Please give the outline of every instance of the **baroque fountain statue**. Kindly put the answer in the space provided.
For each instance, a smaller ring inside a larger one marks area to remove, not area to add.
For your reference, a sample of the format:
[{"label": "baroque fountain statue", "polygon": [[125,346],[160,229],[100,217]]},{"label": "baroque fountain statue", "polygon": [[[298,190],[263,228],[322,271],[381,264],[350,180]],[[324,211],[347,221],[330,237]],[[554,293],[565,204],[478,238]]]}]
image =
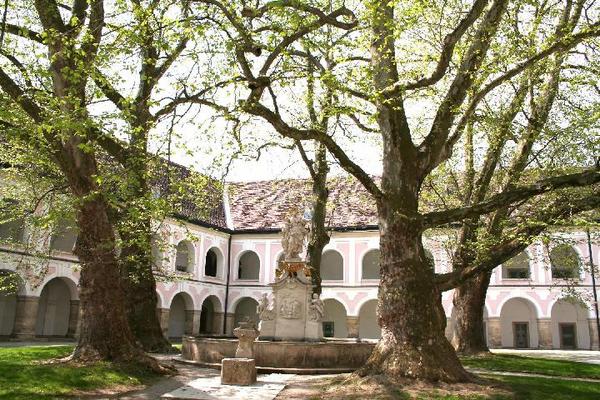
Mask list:
[{"label": "baroque fountain statue", "polygon": [[308,232],[307,221],[295,210],[288,214],[282,232],[282,245],[284,252],[284,259],[279,263],[275,282],[271,283],[272,293],[272,301],[265,292],[261,298],[258,306],[260,339],[275,340],[297,340],[320,341],[323,336],[321,323],[324,313],[324,307],[323,303],[317,294],[313,294],[309,267],[306,262],[301,256],[304,252]]}]

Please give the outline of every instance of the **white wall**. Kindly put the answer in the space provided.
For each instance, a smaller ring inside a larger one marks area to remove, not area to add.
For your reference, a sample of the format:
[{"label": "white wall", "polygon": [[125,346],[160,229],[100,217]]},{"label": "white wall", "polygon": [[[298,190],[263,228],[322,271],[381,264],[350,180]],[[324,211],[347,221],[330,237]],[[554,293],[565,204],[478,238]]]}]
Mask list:
[{"label": "white wall", "polygon": [[51,280],[47,283],[42,291],[39,302],[38,315],[36,323],[36,335],[53,336],[66,336],[69,326],[70,306],[71,294],[68,286],[59,277]]},{"label": "white wall", "polygon": [[560,349],[560,340],[559,323],[572,323],[576,324],[577,346],[578,349],[590,349],[590,341],[589,328],[586,314],[588,313],[581,306],[565,301],[559,301],[554,304],[551,312],[552,334],[552,338],[553,348]]}]

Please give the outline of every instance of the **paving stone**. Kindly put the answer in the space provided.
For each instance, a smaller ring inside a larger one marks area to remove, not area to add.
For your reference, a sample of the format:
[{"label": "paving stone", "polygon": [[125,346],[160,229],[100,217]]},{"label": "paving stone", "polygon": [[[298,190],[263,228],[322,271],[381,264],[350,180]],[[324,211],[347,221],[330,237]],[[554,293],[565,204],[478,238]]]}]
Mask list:
[{"label": "paving stone", "polygon": [[285,386],[287,380],[295,376],[291,374],[269,374],[258,376],[257,383],[248,386],[228,385],[222,385],[220,382],[220,377],[206,377],[197,379],[190,382],[178,389],[164,395],[160,398],[174,400],[231,400],[235,399],[246,400],[273,400]]}]

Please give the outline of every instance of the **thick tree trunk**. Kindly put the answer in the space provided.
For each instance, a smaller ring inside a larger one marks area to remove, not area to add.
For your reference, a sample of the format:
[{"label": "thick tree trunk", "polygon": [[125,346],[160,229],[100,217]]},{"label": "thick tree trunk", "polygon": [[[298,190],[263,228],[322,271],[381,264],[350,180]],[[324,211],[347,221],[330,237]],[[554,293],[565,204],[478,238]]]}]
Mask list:
[{"label": "thick tree trunk", "polygon": [[444,335],[446,319],[441,302],[441,294],[433,282],[433,272],[428,266],[422,244],[421,233],[417,224],[407,218],[398,217],[398,211],[387,211],[387,203],[379,206],[380,218],[381,281],[379,288],[378,315],[379,323],[382,329],[382,337],[373,352],[366,365],[359,371],[359,375],[376,374],[384,374],[393,378],[406,377],[434,381],[457,382],[469,381],[471,377],[463,368],[454,350]]},{"label": "thick tree trunk", "polygon": [[128,323],[124,304],[125,298],[119,271],[119,267],[115,253],[115,240],[113,227],[109,220],[106,203],[100,195],[82,199],[77,215],[78,226],[80,231],[75,251],[81,263],[80,290],[81,323],[79,341],[73,353],[73,360],[86,361],[107,360],[111,361],[140,363],[160,371],[158,363],[152,358],[146,355],[136,343]]},{"label": "thick tree trunk", "polygon": [[487,291],[491,276],[491,272],[487,272],[479,275],[456,288],[453,301],[454,305],[454,316],[452,338],[452,344],[458,353],[469,355],[485,353],[489,352],[486,342],[484,327],[484,310]]},{"label": "thick tree trunk", "polygon": [[152,268],[153,263],[151,251],[150,221],[140,224],[140,229],[124,230],[120,233],[124,246],[120,254],[121,268],[125,298],[126,310],[130,327],[136,340],[140,343],[143,349],[148,352],[175,352],[169,341],[164,337],[157,314],[157,305],[156,282]]}]

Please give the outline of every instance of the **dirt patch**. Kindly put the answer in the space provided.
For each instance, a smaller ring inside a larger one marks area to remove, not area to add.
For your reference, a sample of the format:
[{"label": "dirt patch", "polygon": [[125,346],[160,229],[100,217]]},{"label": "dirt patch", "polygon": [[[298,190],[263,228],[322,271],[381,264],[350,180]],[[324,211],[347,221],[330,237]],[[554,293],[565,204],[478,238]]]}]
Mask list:
[{"label": "dirt patch", "polygon": [[342,374],[340,375],[308,379],[300,377],[289,382],[285,389],[278,395],[277,400],[299,399],[322,400],[356,400],[368,398],[370,400],[427,399],[444,398],[452,396],[461,399],[513,399],[513,394],[496,382],[481,380],[476,383],[455,384],[420,382],[408,379],[392,383],[385,376],[372,376],[363,378],[350,374]]}]

